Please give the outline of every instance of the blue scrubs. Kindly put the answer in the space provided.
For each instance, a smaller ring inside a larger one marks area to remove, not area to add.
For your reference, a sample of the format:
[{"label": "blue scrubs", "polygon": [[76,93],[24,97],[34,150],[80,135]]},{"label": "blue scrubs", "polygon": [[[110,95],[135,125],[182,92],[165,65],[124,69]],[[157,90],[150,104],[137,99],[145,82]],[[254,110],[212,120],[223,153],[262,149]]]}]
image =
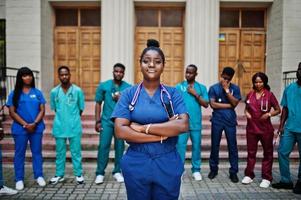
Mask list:
[{"label": "blue scrubs", "polygon": [[[15,155],[14,159],[15,179],[16,182],[24,179],[24,171],[25,155],[28,141],[29,141],[32,154],[34,178],[43,177],[43,172],[42,165],[43,161],[42,154],[42,138],[45,127],[43,120],[42,120],[37,124],[35,132],[29,134],[26,129],[22,127],[23,126],[14,120],[11,129],[15,144]],[[35,88],[31,88],[28,93],[21,93],[18,106],[16,112],[22,119],[28,123],[33,123],[40,111],[40,105],[46,103],[46,102],[41,91]],[[7,105],[8,107],[13,106],[13,90],[8,97]]]},{"label": "blue scrubs", "polygon": [[[127,196],[129,200],[134,200],[141,199],[145,200],[158,199],[178,199],[181,182],[181,176],[184,170],[184,165],[176,149],[176,145],[178,137],[171,137],[161,143],[160,142],[144,143],[129,143],[130,145],[126,153],[121,160],[121,168],[125,179],[125,183],[127,191]],[[134,96],[137,86],[135,86],[125,90],[122,94],[121,98],[116,105],[111,117],[112,119],[119,118],[124,118],[130,121],[145,125],[151,123],[161,123],[169,120],[167,113],[164,108],[161,101],[160,94],[161,91],[160,86],[152,97],[149,96],[143,86],[141,90],[136,103],[132,112],[129,110],[129,106]],[[165,87],[171,96],[174,110],[176,114],[180,114],[187,113],[183,100],[179,92],[175,88],[169,87]]]},{"label": "blue scrubs", "polygon": [[[237,146],[236,133],[237,117],[234,108],[227,109],[213,109],[212,117],[211,120],[212,124],[211,129],[211,151],[209,163],[210,165],[210,169],[213,173],[218,171],[219,157],[219,151],[222,132],[225,131],[228,146],[230,165],[229,174],[236,174],[238,171],[238,153]],[[213,100],[218,103],[230,103],[222,86],[219,82],[210,87],[209,92],[208,91],[210,100]],[[236,85],[231,83],[229,89],[231,93],[236,99],[241,100],[240,88]]]}]

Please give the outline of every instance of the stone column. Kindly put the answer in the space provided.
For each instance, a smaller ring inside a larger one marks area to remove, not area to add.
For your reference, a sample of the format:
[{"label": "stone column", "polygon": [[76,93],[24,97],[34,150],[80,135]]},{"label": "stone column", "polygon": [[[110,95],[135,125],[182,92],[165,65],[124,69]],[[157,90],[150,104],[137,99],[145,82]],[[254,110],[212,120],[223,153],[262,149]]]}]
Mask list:
[{"label": "stone column", "polygon": [[25,1],[21,0],[15,0],[13,1],[6,1],[6,44],[7,62],[7,66],[10,67],[19,68],[23,66],[27,66],[34,70],[37,70],[41,72],[41,0],[29,0]]},{"label": "stone column", "polygon": [[102,0],[101,6],[102,10],[101,19],[101,28],[102,32],[101,35],[101,81],[103,81],[109,77],[111,77],[112,71],[112,67],[115,63],[119,62],[123,63],[126,67],[125,80],[133,84],[134,78],[134,63],[133,65],[134,57],[134,5],[133,0]]},{"label": "stone column", "polygon": [[186,3],[185,42],[185,66],[192,63],[198,65],[198,72],[197,81],[198,81],[204,84],[208,87],[212,84],[217,81],[218,75],[218,45],[219,23],[219,0],[187,0]]}]

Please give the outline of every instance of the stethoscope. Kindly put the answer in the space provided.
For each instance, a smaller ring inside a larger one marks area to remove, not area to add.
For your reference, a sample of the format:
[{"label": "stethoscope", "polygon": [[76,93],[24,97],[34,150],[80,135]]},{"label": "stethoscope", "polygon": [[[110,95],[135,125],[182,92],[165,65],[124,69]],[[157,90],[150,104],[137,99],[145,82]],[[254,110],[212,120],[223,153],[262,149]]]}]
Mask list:
[{"label": "stethoscope", "polygon": [[[68,95],[67,98],[67,104],[70,105],[73,100],[73,85],[71,85],[71,90]],[[61,86],[60,86],[57,93],[56,94],[55,101],[58,102],[59,102],[59,97],[58,96],[61,89]]]},{"label": "stethoscope", "polygon": [[[268,100],[262,97],[266,96],[265,95],[264,91],[261,96],[260,106],[260,110],[264,112],[267,112],[268,110]],[[255,96],[255,97],[256,100],[256,94],[254,91],[253,94],[250,96]],[[249,104],[250,102],[250,98],[245,102]]]},{"label": "stethoscope", "polygon": [[[168,115],[169,118],[175,115],[174,109],[173,108],[173,104],[171,98],[171,96],[167,90],[162,83],[161,85],[160,83],[160,99],[163,106],[165,110]],[[136,102],[137,102],[139,94],[140,94],[142,87],[142,81],[138,86],[135,92],[132,100],[130,104],[129,105],[129,110],[132,112],[134,110]],[[169,102],[167,103],[164,102],[164,93],[165,93],[167,97]]]}]

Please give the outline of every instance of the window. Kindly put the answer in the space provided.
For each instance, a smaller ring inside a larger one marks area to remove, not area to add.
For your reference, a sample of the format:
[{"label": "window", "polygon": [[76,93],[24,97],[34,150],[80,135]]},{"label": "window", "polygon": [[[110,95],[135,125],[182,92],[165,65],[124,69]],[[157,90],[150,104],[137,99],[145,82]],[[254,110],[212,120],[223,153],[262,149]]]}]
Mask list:
[{"label": "window", "polygon": [[184,10],[180,8],[137,8],[136,11],[137,26],[158,27],[183,27],[183,20]]},{"label": "window", "polygon": [[265,12],[262,10],[251,11],[245,10],[246,11],[242,11],[242,27],[259,27],[264,28],[264,22]]},{"label": "window", "polygon": [[243,9],[231,9],[233,10],[225,9],[221,9],[220,14],[220,27],[223,28],[265,28],[265,10],[261,10]]},{"label": "window", "polygon": [[221,10],[220,15],[220,27],[239,27],[239,10]]},{"label": "window", "polygon": [[78,10],[76,9],[57,9],[56,12],[56,26],[78,26]]},{"label": "window", "polygon": [[143,9],[139,10],[136,10],[137,22],[137,26],[150,26],[157,27],[159,25],[158,22],[158,10],[152,9]]},{"label": "window", "polygon": [[183,17],[182,14],[183,14],[182,10],[178,10],[172,9],[174,10],[168,9],[164,9],[166,10],[162,10],[161,17],[161,25],[164,27],[182,27],[183,22],[182,21]]},{"label": "window", "polygon": [[101,21],[100,8],[96,8],[98,9],[82,9],[80,10],[81,20],[81,26],[101,26]]}]

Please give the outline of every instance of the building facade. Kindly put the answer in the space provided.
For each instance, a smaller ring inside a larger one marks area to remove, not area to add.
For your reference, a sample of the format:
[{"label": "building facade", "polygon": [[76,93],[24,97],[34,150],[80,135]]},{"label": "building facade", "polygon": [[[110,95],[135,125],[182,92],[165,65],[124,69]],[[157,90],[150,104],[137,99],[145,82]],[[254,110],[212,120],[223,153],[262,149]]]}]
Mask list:
[{"label": "building facade", "polygon": [[58,83],[56,70],[59,65],[69,65],[72,72],[72,81],[84,89],[88,101],[92,100],[98,83],[112,77],[112,67],[117,61],[125,64],[126,70],[125,80],[135,84],[142,79],[138,63],[140,54],[145,45],[148,38],[154,38],[159,40],[167,60],[162,80],[167,84],[174,85],[178,82],[183,80],[185,66],[192,63],[197,65],[199,69],[197,80],[203,83],[208,87],[218,80],[221,69],[225,66],[233,66],[237,72],[234,80],[240,87],[244,95],[250,88],[252,74],[258,71],[265,71],[269,76],[269,82],[273,92],[280,98],[283,87],[283,72],[296,69],[298,64],[301,60],[301,1],[297,0],[99,0],[95,1],[43,0],[0,0],[0,20],[5,21],[5,66],[17,68],[27,66],[40,72],[39,86],[44,91],[46,96],[54,85]]}]

